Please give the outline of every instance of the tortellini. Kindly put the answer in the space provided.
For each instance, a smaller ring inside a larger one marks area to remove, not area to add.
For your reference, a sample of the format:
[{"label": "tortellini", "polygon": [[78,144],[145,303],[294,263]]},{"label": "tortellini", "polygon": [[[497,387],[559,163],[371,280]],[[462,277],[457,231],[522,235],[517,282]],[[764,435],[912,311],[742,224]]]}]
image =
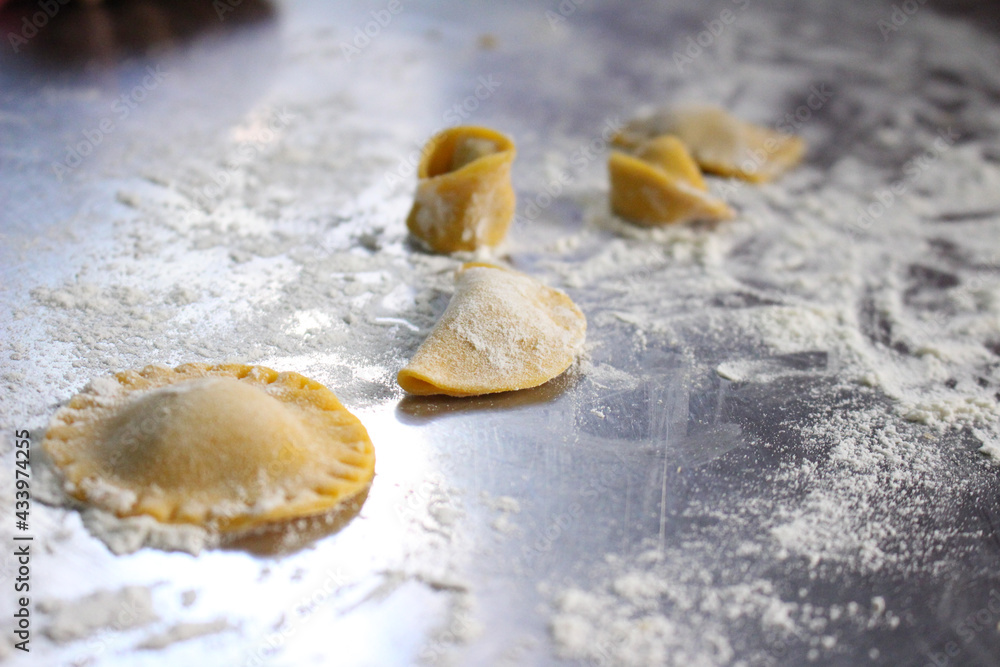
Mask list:
[{"label": "tortellini", "polygon": [[495,247],[503,241],[514,216],[516,197],[511,183],[510,172],[516,151],[512,139],[489,128],[473,126],[461,126],[448,129],[434,136],[426,146],[418,168],[418,183],[414,202],[407,219],[407,226],[412,235],[436,252],[473,251],[481,247]]},{"label": "tortellini", "polygon": [[418,395],[441,394],[453,396],[470,396],[522,389],[541,385],[564,372],[582,350],[586,331],[586,320],[582,312],[565,293],[549,287],[522,273],[488,264],[468,263],[459,269],[455,293],[439,321],[406,367],[398,373],[398,382],[405,391]]},{"label": "tortellini", "polygon": [[718,175],[738,178],[757,183],[770,181],[800,162],[805,152],[805,142],[799,137],[767,129],[736,118],[720,108],[709,106],[694,106],[675,109],[662,110],[630,122],[614,139],[619,146],[634,149],[650,139],[667,134],[674,135],[687,146],[699,166],[706,172]]},{"label": "tortellini", "polygon": [[724,202],[710,195],[701,173],[682,142],[674,136],[660,136],[639,145],[632,155],[617,150],[611,153],[608,164],[610,181],[610,204],[614,213],[640,225],[649,226],[695,220],[721,220],[733,217],[733,212]]},{"label": "tortellini", "polygon": [[121,517],[148,515],[164,523],[200,525],[223,532],[237,532],[278,521],[321,514],[366,491],[374,475],[374,449],[365,428],[326,387],[297,373],[280,373],[261,366],[185,364],[174,369],[152,366],[94,381],[55,414],[41,446],[65,477],[68,494]]}]

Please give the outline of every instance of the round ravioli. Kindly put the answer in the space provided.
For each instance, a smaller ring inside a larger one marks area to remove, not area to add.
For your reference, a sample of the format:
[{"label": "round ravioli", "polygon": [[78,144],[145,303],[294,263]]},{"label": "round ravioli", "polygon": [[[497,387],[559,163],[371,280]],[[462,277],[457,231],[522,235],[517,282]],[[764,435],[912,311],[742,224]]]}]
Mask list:
[{"label": "round ravioli", "polygon": [[565,293],[548,287],[522,273],[488,264],[468,263],[459,269],[455,293],[439,321],[406,367],[400,371],[397,378],[400,385],[406,392],[419,395],[443,394],[454,396],[472,396],[535,387],[559,375],[568,368],[582,349],[585,338],[586,320],[582,312]]},{"label": "round ravioli", "polygon": [[324,513],[368,488],[374,473],[374,448],[365,428],[325,386],[294,372],[280,373],[262,366],[186,364],[173,369],[155,366],[94,380],[54,416],[41,446],[65,476],[67,493],[121,517],[149,515],[165,523],[201,524],[222,531],[239,531],[267,523]]}]

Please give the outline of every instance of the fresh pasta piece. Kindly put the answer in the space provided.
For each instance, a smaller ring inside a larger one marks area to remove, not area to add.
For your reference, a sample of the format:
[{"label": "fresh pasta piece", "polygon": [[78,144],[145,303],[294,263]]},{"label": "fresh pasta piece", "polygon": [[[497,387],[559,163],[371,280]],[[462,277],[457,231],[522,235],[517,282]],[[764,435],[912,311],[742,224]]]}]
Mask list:
[{"label": "fresh pasta piece", "polygon": [[735,177],[757,183],[769,181],[798,164],[804,155],[806,147],[804,140],[799,137],[767,129],[736,118],[719,108],[710,106],[697,106],[662,111],[631,121],[614,139],[615,143],[626,148],[634,148],[652,138],[668,134],[676,135],[690,150],[696,161],[704,171],[722,176]]},{"label": "fresh pasta piece", "polygon": [[152,366],[93,381],[54,416],[41,446],[66,478],[67,493],[121,517],[149,515],[164,523],[201,525],[224,532],[241,531],[273,522],[325,513],[367,489],[374,475],[374,450],[365,428],[325,386],[294,372],[280,373],[262,366],[186,364],[173,369]]},{"label": "fresh pasta piece", "polygon": [[484,246],[497,246],[503,241],[513,218],[516,198],[509,175],[516,151],[513,142],[503,134],[484,127],[461,126],[448,129],[433,137],[426,146],[418,170],[418,183],[414,202],[407,219],[407,226],[412,235],[437,252],[472,251]]},{"label": "fresh pasta piece", "polygon": [[490,264],[468,263],[459,268],[455,293],[437,324],[406,367],[398,373],[398,382],[405,391],[419,395],[443,394],[453,396],[470,396],[515,390],[538,386],[558,376],[568,368],[582,349],[585,338],[586,318],[565,293],[549,287],[522,273]]},{"label": "fresh pasta piece", "polygon": [[651,226],[694,220],[721,220],[733,217],[733,212],[723,201],[710,195],[700,171],[683,144],[676,137],[664,135],[641,144],[632,155],[612,150],[608,164],[610,184],[610,203],[614,213],[640,225]]},{"label": "fresh pasta piece", "polygon": [[663,135],[649,140],[639,145],[634,152],[634,156],[655,166],[676,181],[684,182],[702,191],[707,191],[708,187],[700,169],[685,146],[677,137],[670,135]]}]

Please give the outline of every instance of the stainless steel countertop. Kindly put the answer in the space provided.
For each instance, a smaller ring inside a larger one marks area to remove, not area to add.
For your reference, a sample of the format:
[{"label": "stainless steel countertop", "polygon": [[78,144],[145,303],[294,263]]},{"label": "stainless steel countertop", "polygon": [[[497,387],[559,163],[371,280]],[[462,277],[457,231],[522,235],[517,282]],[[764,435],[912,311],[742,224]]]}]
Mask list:
[{"label": "stainless steel countertop", "polygon": [[[549,587],[594,585],[609,554],[631,559],[652,545],[678,558],[703,558],[704,588],[751,579],[771,582],[776,597],[818,609],[881,598],[898,622],[829,622],[825,631],[798,637],[763,631],[759,618],[704,611],[724,627],[738,664],[924,665],[941,658],[949,642],[960,641],[956,665],[1000,665],[1000,632],[988,626],[964,642],[955,626],[987,606],[1000,585],[1000,478],[958,429],[943,436],[953,452],[940,474],[965,485],[923,530],[880,545],[898,560],[876,572],[764,551],[751,562],[733,551],[739,544],[766,542],[767,519],[753,508],[807,492],[775,481],[783,462],[810,460],[823,476],[830,449],[808,444],[790,424],[821,422],[833,412],[888,407],[892,401],[874,391],[848,391],[837,381],[837,360],[821,349],[768,361],[787,372],[779,382],[730,383],[714,371],[722,361],[764,354],[752,337],[701,330],[702,316],[752,305],[746,293],[672,299],[669,290],[625,295],[620,286],[660,276],[668,267],[650,264],[641,276],[612,272],[567,287],[590,319],[591,363],[637,378],[627,390],[610,389],[578,370],[535,390],[469,400],[404,398],[385,376],[366,382],[334,372],[321,376],[365,422],[377,447],[377,477],[360,515],[339,532],[268,554],[225,548],[194,556],[148,549],[116,557],[82,527],[78,514],[34,503],[37,530],[51,530],[49,552],[35,554],[32,573],[36,599],[78,597],[98,588],[149,585],[163,622],[228,619],[233,629],[154,652],[132,649],[148,630],[101,631],[89,639],[59,645],[42,636],[46,618],[37,612],[32,655],[9,658],[16,665],[240,665],[253,663],[279,631],[282,644],[263,665],[544,664],[558,663],[549,634]],[[666,101],[692,77],[712,76],[734,62],[775,72],[770,88],[740,87],[720,74],[717,100],[773,119],[806,103],[810,85],[835,84],[839,100],[815,113],[807,128],[810,168],[828,169],[847,154],[891,172],[911,156],[905,138],[894,152],[877,148],[870,139],[896,101],[938,95],[960,132],[998,146],[986,109],[995,113],[1000,89],[980,80],[959,92],[920,58],[928,35],[905,27],[884,40],[876,21],[891,14],[893,3],[661,3],[589,2],[513,3],[409,2],[350,60],[343,49],[388,3],[300,1],[277,4],[271,15],[258,2],[246,24],[205,14],[175,44],[147,57],[102,53],[103,65],[82,66],[42,30],[28,54],[4,52],[0,61],[0,287],[3,309],[4,429],[29,428],[37,443],[53,410],[93,376],[152,361],[209,360],[224,347],[233,359],[263,348],[272,364],[304,371],[324,367],[323,355],[284,352],[255,328],[270,312],[261,304],[227,296],[253,289],[253,262],[195,264],[185,251],[144,255],[143,239],[130,236],[120,194],[151,174],[199,185],[190,159],[208,159],[201,147],[288,107],[331,148],[339,119],[327,109],[350,105],[352,128],[337,151],[305,166],[334,172],[337,179],[294,195],[318,217],[283,228],[278,242],[317,244],[331,253],[354,246],[364,229],[390,227],[397,256],[415,251],[398,239],[413,182],[387,187],[384,174],[434,130],[449,122],[483,77],[496,75],[502,87],[468,114],[470,122],[504,128],[519,142],[515,183],[522,203],[537,198],[550,154],[585,145],[611,117],[627,118],[642,104]],[[148,271],[102,276],[106,283],[157,289],[197,272],[219,289],[184,315],[196,319],[143,355],[115,349],[115,339],[143,334],[126,322],[107,324],[110,338],[87,342],[59,333],[40,312],[33,289],[58,287],[132,248]],[[558,198],[535,225],[515,224],[512,265],[558,281],[552,243],[587,226],[579,199]],[[709,45],[689,72],[678,72],[672,55],[725,9],[737,12],[732,34]],[[51,165],[65,159],[66,146],[108,119],[112,125],[91,157],[58,181]],[[611,316],[626,307],[644,316],[687,318],[679,341]],[[815,45],[812,50],[763,49],[749,35],[772,30]],[[502,515],[489,500],[503,495],[519,502],[512,533],[490,527]],[[950,11],[955,25],[993,20],[985,9],[968,6]],[[121,19],[118,41],[127,45],[143,21],[163,21],[139,14]],[[745,524],[719,521],[712,506],[747,507]],[[0,593],[5,638],[13,601],[8,568]],[[148,98],[127,111],[115,101],[152,81]],[[575,251],[583,259],[617,236],[606,229]],[[900,492],[900,503],[936,503],[917,485]],[[463,640],[463,618],[453,608],[464,604],[481,631]],[[280,177],[242,166],[263,192]],[[383,363],[406,358],[388,336]],[[939,10],[928,4],[910,19],[914,25]],[[190,609],[178,602],[187,589],[199,592]],[[247,205],[266,221],[269,202]],[[350,171],[353,150],[371,157]],[[835,646],[810,641],[823,633],[836,637]],[[865,53],[870,67],[854,67],[856,54]],[[367,135],[379,151],[354,142]],[[957,554],[933,564],[940,549]],[[893,76],[902,61],[908,77]]]}]

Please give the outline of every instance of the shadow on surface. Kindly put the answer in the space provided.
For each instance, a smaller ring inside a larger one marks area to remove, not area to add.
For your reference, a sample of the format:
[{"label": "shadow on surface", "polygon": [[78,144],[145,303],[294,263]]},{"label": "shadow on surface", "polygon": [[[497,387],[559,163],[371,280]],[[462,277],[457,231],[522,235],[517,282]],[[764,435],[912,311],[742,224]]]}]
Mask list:
[{"label": "shadow on surface", "polygon": [[397,417],[401,423],[412,425],[420,425],[440,417],[484,411],[508,411],[553,401],[577,383],[578,373],[569,371],[538,387],[481,396],[460,397],[440,396],[408,396],[401,400],[396,409]]},{"label": "shadow on surface", "polygon": [[288,554],[302,549],[321,539],[340,531],[359,514],[368,496],[370,487],[358,495],[335,507],[332,511],[317,515],[268,524],[251,532],[241,534],[225,542],[221,549],[229,551],[243,551],[260,556],[278,556]]}]

